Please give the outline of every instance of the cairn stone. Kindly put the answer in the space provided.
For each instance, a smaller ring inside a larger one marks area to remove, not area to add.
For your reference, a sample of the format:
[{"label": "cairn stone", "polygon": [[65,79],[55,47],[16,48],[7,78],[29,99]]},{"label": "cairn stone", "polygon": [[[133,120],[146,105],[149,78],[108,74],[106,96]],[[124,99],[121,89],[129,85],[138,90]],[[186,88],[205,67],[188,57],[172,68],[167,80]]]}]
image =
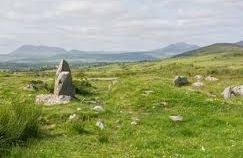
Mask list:
[{"label": "cairn stone", "polygon": [[178,87],[186,85],[189,83],[186,77],[182,76],[176,76],[174,80],[174,82],[175,86],[179,86]]},{"label": "cairn stone", "polygon": [[48,106],[55,105],[59,104],[57,105],[65,104],[69,103],[71,101],[72,97],[68,96],[64,96],[64,95],[57,96],[52,94],[47,94],[49,95],[38,95],[36,98],[36,104],[42,104]]}]

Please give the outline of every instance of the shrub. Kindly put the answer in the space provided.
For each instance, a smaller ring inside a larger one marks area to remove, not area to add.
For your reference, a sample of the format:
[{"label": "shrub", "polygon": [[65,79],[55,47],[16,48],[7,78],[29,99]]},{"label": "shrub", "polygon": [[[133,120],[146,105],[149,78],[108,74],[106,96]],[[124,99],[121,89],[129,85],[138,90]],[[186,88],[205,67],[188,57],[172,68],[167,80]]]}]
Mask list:
[{"label": "shrub", "polygon": [[46,82],[39,80],[32,80],[27,83],[33,85],[33,88],[37,91],[43,91],[51,93],[53,93],[54,89],[54,83],[52,82],[48,83],[50,82]]},{"label": "shrub", "polygon": [[92,86],[90,82],[89,83],[87,79],[83,79],[81,80],[74,80],[73,82],[75,89],[76,94],[86,95],[93,94],[94,92],[95,87]]},{"label": "shrub", "polygon": [[40,128],[38,119],[41,113],[40,109],[34,106],[27,103],[25,104],[17,103],[13,103],[13,104],[6,106],[1,105],[0,108],[0,154],[1,154],[7,151],[12,146],[10,145],[16,144],[20,145],[22,144],[30,138],[33,138],[38,136],[39,134]]}]

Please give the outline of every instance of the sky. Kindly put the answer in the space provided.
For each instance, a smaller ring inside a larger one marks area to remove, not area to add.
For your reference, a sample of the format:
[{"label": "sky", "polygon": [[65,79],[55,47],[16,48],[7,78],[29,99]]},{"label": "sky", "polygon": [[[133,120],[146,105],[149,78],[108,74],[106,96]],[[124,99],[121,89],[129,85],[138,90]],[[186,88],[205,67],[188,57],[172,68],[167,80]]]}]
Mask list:
[{"label": "sky", "polygon": [[185,42],[202,46],[222,42],[234,42],[243,40],[243,0],[0,0],[0,53],[8,53],[14,50],[21,45],[44,45],[60,47],[67,49],[91,50],[124,51],[133,51],[148,50],[160,48],[172,43],[181,42]]}]

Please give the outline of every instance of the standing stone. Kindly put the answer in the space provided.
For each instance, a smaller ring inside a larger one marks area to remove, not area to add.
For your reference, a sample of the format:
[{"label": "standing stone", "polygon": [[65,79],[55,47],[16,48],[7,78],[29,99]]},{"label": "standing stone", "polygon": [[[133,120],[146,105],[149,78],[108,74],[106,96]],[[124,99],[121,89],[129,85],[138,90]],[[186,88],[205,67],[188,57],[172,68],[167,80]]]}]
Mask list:
[{"label": "standing stone", "polygon": [[36,98],[36,103],[39,104],[47,105],[49,106],[59,104],[66,104],[70,102],[72,98],[76,97],[75,96],[75,91],[74,87],[72,83],[72,79],[71,72],[70,68],[68,64],[65,60],[62,60],[60,64],[56,73],[55,81],[54,94],[42,95],[38,95]]},{"label": "standing stone", "polygon": [[55,82],[54,96],[55,95],[59,96],[60,95],[64,95],[74,97],[75,93],[74,95],[74,88],[72,84],[72,80],[71,73],[69,72],[63,71],[65,72],[61,72]]},{"label": "standing stone", "polygon": [[54,91],[54,95],[58,96],[60,95],[64,95],[74,97],[75,93],[75,91],[72,83],[72,79],[71,72],[70,68],[68,64],[65,60],[62,60],[60,64],[56,73],[56,77]]},{"label": "standing stone", "polygon": [[66,71],[71,73],[71,71],[68,63],[63,59],[62,59],[58,67],[56,74],[56,78],[58,78],[59,74],[62,72]]}]

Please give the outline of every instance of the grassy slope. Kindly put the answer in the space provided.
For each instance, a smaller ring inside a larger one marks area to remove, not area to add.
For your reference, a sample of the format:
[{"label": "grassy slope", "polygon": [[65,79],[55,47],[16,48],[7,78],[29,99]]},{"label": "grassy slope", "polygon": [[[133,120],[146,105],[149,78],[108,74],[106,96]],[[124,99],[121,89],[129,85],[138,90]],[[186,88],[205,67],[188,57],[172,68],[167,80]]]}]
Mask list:
[{"label": "grassy slope", "polygon": [[[243,56],[237,56],[227,57],[220,55],[206,55],[192,58],[173,59],[156,62],[124,65],[114,65],[86,70],[85,72],[88,77],[119,77],[118,82],[102,81],[93,81],[92,84],[97,87],[97,93],[92,96],[85,96],[87,100],[97,100],[105,107],[106,112],[98,114],[91,110],[92,105],[81,101],[85,97],[79,96],[80,101],[74,101],[67,106],[43,107],[43,129],[45,134],[40,139],[30,141],[26,147],[17,147],[13,148],[9,157],[102,157],[243,157],[243,143],[242,139],[243,135],[243,98],[235,98],[229,101],[225,101],[221,98],[220,94],[224,88],[229,85],[237,85],[243,83],[243,66],[242,62]],[[192,81],[195,74],[212,75],[220,79],[218,82],[205,82],[206,86],[200,90],[195,90],[190,86],[179,88],[174,87],[171,82],[174,76],[179,74],[186,75]],[[17,97],[13,90],[24,86],[25,82],[37,78],[33,75],[20,73],[21,74],[13,74],[9,76],[1,75],[1,91],[5,90],[9,92],[8,97]],[[32,101],[36,93],[24,91],[18,94],[18,97]],[[168,117],[174,114],[179,114],[184,116],[185,121],[177,123],[171,122]],[[94,125],[99,118],[105,122],[105,130],[101,131]],[[141,121],[138,126],[131,125],[132,117],[138,117]],[[71,121],[68,120],[69,115],[75,113],[79,116],[79,120]],[[155,92],[147,97],[142,95],[145,90],[152,90]],[[43,75],[37,79],[49,80],[51,75]],[[215,94],[216,98],[207,96],[208,91]],[[74,78],[78,78],[78,69],[74,74]],[[168,102],[167,106],[163,106],[162,102]],[[54,124],[55,128],[48,128]],[[7,97],[2,92],[3,98]],[[11,82],[11,87],[7,84]],[[76,110],[81,107],[81,111]]]},{"label": "grassy slope", "polygon": [[243,50],[243,47],[235,44],[223,43],[217,43],[219,44],[214,44],[209,46],[203,47],[199,49],[191,51],[178,55],[179,56],[197,56],[214,54],[215,55],[220,55],[229,56],[242,54]]}]

